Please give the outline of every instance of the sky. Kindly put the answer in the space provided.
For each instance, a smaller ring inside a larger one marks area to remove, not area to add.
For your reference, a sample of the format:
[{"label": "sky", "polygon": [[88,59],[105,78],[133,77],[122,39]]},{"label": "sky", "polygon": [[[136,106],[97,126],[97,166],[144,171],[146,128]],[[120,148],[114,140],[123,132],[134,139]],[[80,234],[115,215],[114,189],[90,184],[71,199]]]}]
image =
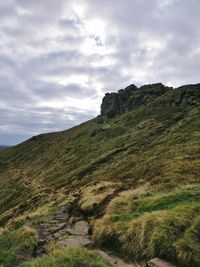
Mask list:
[{"label": "sky", "polygon": [[175,87],[186,84],[199,82],[200,66],[200,0],[64,0],[0,0],[0,144],[14,145],[40,133],[64,130],[94,117],[99,114],[101,101],[106,92],[116,91],[133,83],[139,86],[143,84],[162,82],[163,84]]}]

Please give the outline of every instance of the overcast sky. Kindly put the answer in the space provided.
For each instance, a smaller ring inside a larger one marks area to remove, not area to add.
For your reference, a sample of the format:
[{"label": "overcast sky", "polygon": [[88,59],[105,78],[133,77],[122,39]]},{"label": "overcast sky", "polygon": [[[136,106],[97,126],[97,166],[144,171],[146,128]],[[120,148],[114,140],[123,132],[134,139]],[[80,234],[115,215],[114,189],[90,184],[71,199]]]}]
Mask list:
[{"label": "overcast sky", "polygon": [[101,100],[105,92],[114,91],[127,86],[132,83],[139,85],[146,83],[161,82],[168,85],[177,86],[184,84],[199,82],[200,70],[200,0],[0,0],[0,144],[15,144],[39,133],[63,130],[94,117],[99,113]]}]

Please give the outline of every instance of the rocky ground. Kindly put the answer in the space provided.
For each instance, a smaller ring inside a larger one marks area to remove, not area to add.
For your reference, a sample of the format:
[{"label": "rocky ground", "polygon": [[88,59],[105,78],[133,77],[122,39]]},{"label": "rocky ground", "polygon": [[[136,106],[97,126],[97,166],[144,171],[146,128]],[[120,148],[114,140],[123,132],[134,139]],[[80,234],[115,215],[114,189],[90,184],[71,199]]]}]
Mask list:
[{"label": "rocky ground", "polygon": [[[78,248],[83,247],[96,248],[91,240],[89,233],[90,226],[87,221],[81,220],[75,223],[70,225],[68,222],[68,207],[63,207],[60,211],[53,216],[52,220],[47,223],[41,224],[38,228],[38,234],[39,238],[38,245],[35,252],[37,257],[48,253],[51,247],[51,243],[55,243],[60,247],[76,247]],[[121,267],[132,267],[130,266],[138,267],[142,265],[134,263],[130,264],[106,251],[98,249],[98,251],[102,256],[110,261],[114,266]]]},{"label": "rocky ground", "polygon": [[74,223],[70,224],[69,221],[69,206],[64,206],[61,210],[53,215],[50,221],[40,224],[37,229],[38,237],[38,242],[34,250],[35,251],[30,251],[24,247],[19,251],[18,256],[24,260],[30,260],[37,257],[40,257],[47,254],[51,251],[53,246],[58,247],[73,247],[78,248],[85,247],[97,250],[101,256],[110,261],[114,267],[140,267],[144,266],[161,267],[176,267],[171,264],[157,258],[153,259],[147,263],[127,262],[120,258],[112,254],[111,252],[96,248],[94,243],[92,242],[90,234],[90,224],[84,220],[80,220]]}]

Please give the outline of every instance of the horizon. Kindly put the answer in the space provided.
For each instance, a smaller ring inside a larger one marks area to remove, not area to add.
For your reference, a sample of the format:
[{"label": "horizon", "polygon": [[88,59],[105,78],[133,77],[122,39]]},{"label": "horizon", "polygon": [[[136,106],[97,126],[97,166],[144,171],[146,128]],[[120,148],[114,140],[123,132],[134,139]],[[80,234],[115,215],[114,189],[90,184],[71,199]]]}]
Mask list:
[{"label": "horizon", "polygon": [[[85,122],[87,121],[85,120],[86,121],[81,121],[77,124],[71,125],[71,127],[64,129],[57,129],[56,131],[40,132],[36,133],[35,135],[29,136],[25,139],[20,140],[16,143],[9,143],[11,144],[6,143],[4,144],[0,143],[0,147],[8,147],[15,146],[21,143],[26,141],[35,136],[42,134],[46,134],[55,132],[59,132],[67,130],[76,126]],[[198,83],[184,84],[177,87],[171,86],[173,85],[169,86],[174,89],[176,89],[183,86],[189,85],[193,85],[200,84],[199,81]],[[100,114],[100,111],[99,113],[92,117],[87,120],[89,120],[94,118]],[[142,84],[144,85],[135,86],[139,89],[141,88],[139,87],[146,85],[150,85],[148,84]],[[116,91],[107,92],[110,93],[117,93],[119,89],[114,90]],[[124,89],[130,85],[134,85],[136,84],[132,83],[130,84],[124,88],[121,89]],[[158,82],[154,84],[158,84],[161,82]],[[104,93],[104,97],[106,94],[108,93]],[[161,83],[162,84],[165,86],[166,86],[165,84]],[[100,110],[100,105],[99,108]],[[103,100],[103,97],[102,98]]]},{"label": "horizon", "polygon": [[143,0],[107,1],[73,0],[65,1],[45,0],[39,3],[32,0],[28,1],[11,0],[7,1],[3,0],[0,4],[1,21],[0,30],[1,41],[0,64],[0,144],[15,145],[38,134],[65,130],[90,119],[98,115],[101,101],[105,93],[118,90],[127,86],[132,83],[137,85],[148,84],[160,82],[166,85],[176,87],[186,84],[199,83],[200,57],[200,31],[197,26],[200,21],[198,12],[200,5],[198,0],[189,1],[183,0],[151,0],[147,1]]},{"label": "horizon", "polygon": [[[79,125],[87,121],[83,121],[78,124],[73,125],[69,128],[65,129],[58,129],[57,131],[47,132],[40,132],[35,135],[31,136],[29,136],[29,137],[25,139],[20,141],[20,142],[13,144],[0,144],[0,148],[2,147],[6,147],[6,148],[8,147],[15,146],[30,139],[35,136],[43,134],[54,133],[68,130],[69,129]],[[171,88],[175,90],[179,88],[180,87],[193,85],[197,85],[200,84],[200,83],[193,83],[189,84],[184,84],[178,87],[170,86]],[[145,84],[138,86],[136,84],[137,89],[139,89],[143,86],[150,85],[148,84]],[[134,84],[132,83],[130,84],[124,88],[121,89],[124,89],[132,85],[136,85]],[[108,92],[111,93],[117,93],[120,89],[115,90],[117,91]],[[165,84],[158,82],[154,84],[164,84],[162,85],[166,86]],[[105,97],[107,93],[105,93],[104,95]],[[100,111],[98,115],[97,113],[97,117],[99,114],[100,116]],[[96,116],[95,117],[89,118],[92,119],[96,117]],[[152,83],[151,85],[153,85]],[[102,99],[103,101],[103,98]]]}]

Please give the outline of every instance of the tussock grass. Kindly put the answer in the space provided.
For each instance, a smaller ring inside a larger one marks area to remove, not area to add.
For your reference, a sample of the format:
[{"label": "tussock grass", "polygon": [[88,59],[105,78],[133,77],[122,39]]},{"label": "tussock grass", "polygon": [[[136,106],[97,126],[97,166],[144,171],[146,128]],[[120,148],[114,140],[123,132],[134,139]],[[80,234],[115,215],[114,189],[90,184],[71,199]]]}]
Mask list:
[{"label": "tussock grass", "polygon": [[199,251],[200,215],[200,204],[199,199],[200,189],[198,185],[192,187],[180,188],[168,193],[148,192],[141,188],[137,190],[131,190],[120,193],[120,195],[113,199],[107,208],[106,213],[102,219],[97,220],[94,224],[94,232],[93,237],[96,242],[101,245],[110,247],[110,240],[113,240],[113,248],[117,247],[121,252],[137,259],[157,257],[166,258],[170,260],[178,262],[183,266],[189,266],[198,266],[199,262]]},{"label": "tussock grass", "polygon": [[129,255],[133,255],[137,258],[140,258],[141,256],[148,257],[153,257],[158,254],[161,257],[167,257],[171,259],[176,259],[173,243],[181,237],[184,232],[193,222],[198,213],[200,214],[200,206],[193,205],[195,206],[187,206],[177,207],[169,211],[157,211],[150,213],[145,214],[135,219],[131,220],[128,224],[128,228],[126,232],[119,237],[122,243],[122,249],[128,252]]},{"label": "tussock grass", "polygon": [[[95,119],[63,132],[40,135],[32,138],[17,146],[0,151],[0,225],[9,230],[0,235],[0,255],[5,255],[3,263],[11,261],[7,255],[6,239],[27,224],[34,226],[43,221],[48,220],[49,216],[58,208],[67,202],[70,195],[72,203],[76,199],[80,207],[84,211],[90,210],[97,206],[105,206],[105,199],[115,195],[114,191],[118,186],[129,189],[115,197],[108,206],[104,217],[94,222],[94,240],[100,244],[104,244],[139,257],[148,257],[148,255],[159,255],[174,259],[188,266],[199,265],[198,234],[200,158],[200,132],[199,107],[195,106],[179,107],[171,104],[170,94],[166,94],[147,105],[138,107],[134,111],[128,112],[111,120],[104,120],[100,123]],[[190,225],[187,220],[192,215],[192,219]],[[134,252],[131,242],[135,242]],[[179,221],[178,216],[182,218],[183,224]],[[172,241],[167,242],[167,237]]]},{"label": "tussock grass", "polygon": [[95,185],[89,186],[86,187],[81,190],[81,198],[79,202],[81,209],[85,211],[90,211],[101,204],[104,200],[113,194],[119,185],[120,184],[110,182],[102,181],[102,182]]},{"label": "tussock grass", "polygon": [[126,212],[126,211],[130,213],[130,211],[134,211],[135,209],[137,200],[141,197],[139,196],[145,195],[148,187],[149,186],[145,185],[137,188],[137,189],[125,191],[122,192],[110,202],[107,208],[107,213],[110,214],[121,214]]},{"label": "tussock grass", "polygon": [[11,231],[7,230],[6,229],[0,237],[0,265],[4,266],[5,267],[14,267],[19,265],[21,261],[17,254],[22,247],[25,247],[31,250],[32,250],[37,241],[37,238],[36,233],[34,229],[28,226],[23,226],[16,230]]},{"label": "tussock grass", "polygon": [[112,267],[112,264],[100,256],[97,252],[85,249],[86,248],[78,249],[72,248],[68,248],[66,249],[58,250],[53,252],[53,253],[48,256],[40,258],[31,262],[30,262],[25,263],[19,266],[23,267],[75,267]]},{"label": "tussock grass", "polygon": [[175,243],[175,248],[177,253],[177,257],[179,261],[184,263],[186,267],[187,266],[194,266],[196,267],[200,265],[200,240],[199,236],[200,230],[200,217],[197,217],[193,224],[187,229],[183,237]]}]

